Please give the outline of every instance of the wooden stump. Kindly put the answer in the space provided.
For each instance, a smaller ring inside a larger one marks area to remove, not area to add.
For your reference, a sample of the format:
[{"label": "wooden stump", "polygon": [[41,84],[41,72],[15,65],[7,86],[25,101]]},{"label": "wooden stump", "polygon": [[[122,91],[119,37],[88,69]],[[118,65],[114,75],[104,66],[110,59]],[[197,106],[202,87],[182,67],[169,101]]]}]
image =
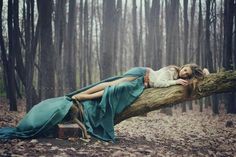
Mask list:
[{"label": "wooden stump", "polygon": [[76,138],[74,137],[82,137],[82,132],[78,125],[79,124],[58,124],[57,127],[57,134],[56,136],[61,139],[67,139],[72,137]]}]

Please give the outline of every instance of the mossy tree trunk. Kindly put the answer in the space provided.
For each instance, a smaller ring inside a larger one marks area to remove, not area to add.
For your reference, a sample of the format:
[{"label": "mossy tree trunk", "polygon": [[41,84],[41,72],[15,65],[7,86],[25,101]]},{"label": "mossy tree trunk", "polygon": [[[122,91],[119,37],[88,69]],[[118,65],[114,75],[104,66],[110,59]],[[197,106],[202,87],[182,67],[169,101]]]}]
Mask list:
[{"label": "mossy tree trunk", "polygon": [[193,100],[197,99],[211,95],[215,93],[220,93],[234,91],[236,90],[236,71],[227,71],[225,72],[214,73],[209,75],[205,78],[205,79],[198,82],[194,90],[193,91],[192,84],[191,84],[187,87],[186,87],[179,85],[169,87],[165,88],[152,88],[146,89],[143,93],[131,106],[126,109],[120,114],[115,117],[115,124],[116,124],[128,118],[144,114],[145,113],[159,109],[164,106],[166,106],[170,104],[175,104],[183,102],[189,100]]}]

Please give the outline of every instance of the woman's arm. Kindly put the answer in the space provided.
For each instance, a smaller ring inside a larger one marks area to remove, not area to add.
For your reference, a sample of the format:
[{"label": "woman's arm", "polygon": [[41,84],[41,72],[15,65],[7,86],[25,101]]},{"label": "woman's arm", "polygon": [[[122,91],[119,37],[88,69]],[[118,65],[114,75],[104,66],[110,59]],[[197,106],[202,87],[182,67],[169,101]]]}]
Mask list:
[{"label": "woman's arm", "polygon": [[179,84],[184,86],[188,85],[188,81],[183,79],[178,79],[176,80],[156,80],[158,81],[154,83],[154,86],[155,88],[160,87],[168,87],[172,85],[176,85]]}]

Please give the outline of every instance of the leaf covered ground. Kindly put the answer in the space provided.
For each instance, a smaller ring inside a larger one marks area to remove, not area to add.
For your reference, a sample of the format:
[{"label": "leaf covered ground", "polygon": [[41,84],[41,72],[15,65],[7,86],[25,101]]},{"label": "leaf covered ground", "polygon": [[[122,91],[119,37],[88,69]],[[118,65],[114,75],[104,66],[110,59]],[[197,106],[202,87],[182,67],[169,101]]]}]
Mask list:
[{"label": "leaf covered ground", "polygon": [[[160,112],[160,110],[148,113],[147,116],[131,118],[115,126],[117,138],[115,143],[109,142],[103,142],[93,138],[89,141],[85,141],[79,138],[73,138],[65,140],[54,138],[46,138],[23,140],[18,139],[10,140],[0,140],[0,156],[66,156],[126,156],[199,156],[236,156],[236,115],[228,114],[224,114],[224,110],[222,107],[219,115],[213,116],[210,107],[203,110],[203,112],[199,112],[199,106],[194,104],[194,110],[189,110],[183,114],[180,107],[172,108],[173,115],[169,116]],[[6,99],[1,98],[0,105],[0,127],[9,126],[15,126],[25,113],[24,100],[19,100],[18,108],[20,112],[9,112]]]}]

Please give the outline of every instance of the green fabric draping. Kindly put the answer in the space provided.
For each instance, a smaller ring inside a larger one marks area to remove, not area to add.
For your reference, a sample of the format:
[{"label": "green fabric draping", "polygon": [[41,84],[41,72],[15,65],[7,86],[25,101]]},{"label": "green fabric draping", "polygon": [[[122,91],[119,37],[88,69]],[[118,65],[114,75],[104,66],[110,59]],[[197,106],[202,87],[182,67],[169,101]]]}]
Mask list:
[{"label": "green fabric draping", "polygon": [[120,76],[112,77],[99,82],[78,90],[70,93],[62,97],[58,97],[45,100],[34,106],[23,118],[18,124],[15,128],[0,128],[0,139],[23,138],[31,138],[42,134],[48,131],[54,127],[54,126],[62,121],[73,103],[71,97],[75,94],[79,93],[88,89],[100,83],[112,81],[120,78],[129,76],[136,77],[136,79],[132,81],[128,81],[117,84],[119,85],[111,86],[105,88],[104,93],[102,97],[97,99],[81,101],[83,105],[84,111],[84,123],[89,133],[93,136],[106,141],[114,141],[115,137],[114,130],[114,119],[115,115],[123,111],[127,107],[131,105],[140,95],[144,91],[144,86],[143,82],[146,71],[146,68],[142,67],[137,67],[131,69],[124,74]]}]

